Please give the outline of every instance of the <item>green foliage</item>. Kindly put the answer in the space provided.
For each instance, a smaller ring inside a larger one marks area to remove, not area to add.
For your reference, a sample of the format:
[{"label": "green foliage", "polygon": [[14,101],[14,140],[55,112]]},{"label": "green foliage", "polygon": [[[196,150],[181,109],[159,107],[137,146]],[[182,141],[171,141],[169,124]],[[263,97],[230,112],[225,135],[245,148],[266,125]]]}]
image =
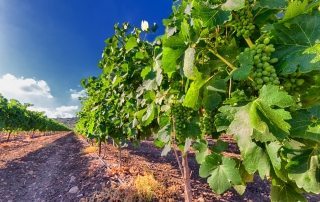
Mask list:
[{"label": "green foliage", "polygon": [[254,55],[252,51],[247,51],[245,52],[244,52],[239,55],[239,59],[240,67],[236,70],[234,71],[233,75],[233,79],[236,80],[246,80],[250,74],[253,68],[254,63],[253,58]]},{"label": "green foliage", "polygon": [[[284,22],[275,23],[272,29],[272,33],[274,37],[274,43],[278,44],[275,54],[279,59],[278,71],[283,74],[287,74],[292,73],[298,71],[305,73],[315,70],[320,70],[320,52],[319,39],[320,31],[318,28],[320,25],[320,13],[315,11],[315,12],[307,14],[299,15]],[[308,21],[308,23],[304,22]]]},{"label": "green foliage", "polygon": [[13,99],[9,100],[5,99],[0,93],[0,131],[5,131],[10,133],[20,131],[70,131],[67,127],[53,120],[46,117],[43,112],[37,112],[28,110],[27,107],[31,105],[27,104],[22,104],[18,101]]},{"label": "green foliage", "polygon": [[[201,0],[189,1],[184,0],[176,3],[171,16],[163,21],[167,31],[152,42],[141,40],[141,34],[147,34],[136,28],[132,28],[126,22],[123,26],[115,25],[115,35],[106,40],[106,44],[100,64],[103,73],[96,78],[89,78],[81,82],[88,95],[84,100],[77,127],[79,132],[103,140],[107,137],[111,137],[119,143],[127,141],[138,141],[154,133],[154,142],[157,147],[163,148],[161,155],[165,155],[173,149],[178,149],[184,156],[188,153],[191,144],[196,152],[196,159],[200,166],[200,176],[207,178],[211,188],[219,194],[233,187],[242,194],[245,190],[245,185],[256,173],[272,182],[271,201],[304,201],[303,192],[320,193],[319,183],[320,99],[319,13],[317,9],[318,1],[298,1],[272,0],[250,0],[205,1]],[[229,146],[219,138],[221,133],[226,133],[234,137],[240,150],[241,158],[231,158],[224,156],[224,152]],[[207,143],[208,134],[214,139],[214,147]]]},{"label": "green foliage", "polygon": [[236,162],[232,159],[224,157],[222,157],[219,155],[215,154],[211,154],[206,157],[204,162],[201,164],[200,168],[199,173],[201,177],[206,177],[211,176],[208,178],[208,182],[210,186],[216,193],[221,194],[234,185],[242,184],[241,183],[241,179],[239,171],[236,167]]}]

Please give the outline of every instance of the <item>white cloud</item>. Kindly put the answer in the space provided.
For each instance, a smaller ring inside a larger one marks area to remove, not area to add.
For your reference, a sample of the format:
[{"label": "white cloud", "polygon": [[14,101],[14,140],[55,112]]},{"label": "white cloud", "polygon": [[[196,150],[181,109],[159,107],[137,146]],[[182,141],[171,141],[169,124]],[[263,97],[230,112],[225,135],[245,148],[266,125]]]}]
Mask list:
[{"label": "white cloud", "polygon": [[80,103],[75,101],[80,97],[86,96],[84,90],[79,91],[70,89],[70,100],[68,105],[64,105],[60,106],[57,103],[57,99],[52,94],[49,86],[46,81],[42,80],[38,80],[31,78],[17,77],[11,74],[6,74],[0,77],[0,94],[9,99],[15,99],[23,103],[29,103],[34,106],[29,107],[30,110],[44,112],[50,118],[70,118],[75,117],[77,112],[79,108]]},{"label": "white cloud", "polygon": [[78,106],[61,106],[56,108],[56,117],[64,118],[68,118],[75,117],[76,114],[79,108]]},{"label": "white cloud", "polygon": [[77,112],[79,108],[78,106],[73,106],[73,105],[71,106],[62,106],[54,108],[34,107],[36,106],[29,107],[29,109],[34,111],[45,112],[46,115],[50,118],[70,118],[75,117]]},{"label": "white cloud", "polygon": [[85,97],[86,95],[86,94],[85,90],[78,91],[73,89],[70,89],[70,93],[71,93],[70,95],[72,100],[79,100],[80,97]]},{"label": "white cloud", "polygon": [[36,80],[31,78],[27,78],[21,77],[19,78],[11,74],[6,74],[1,77],[0,78],[0,93],[5,97],[9,99],[16,99],[24,103],[30,103],[35,104],[41,102],[41,103],[45,102],[52,101],[53,97],[50,91],[50,88],[47,83],[43,80]]}]

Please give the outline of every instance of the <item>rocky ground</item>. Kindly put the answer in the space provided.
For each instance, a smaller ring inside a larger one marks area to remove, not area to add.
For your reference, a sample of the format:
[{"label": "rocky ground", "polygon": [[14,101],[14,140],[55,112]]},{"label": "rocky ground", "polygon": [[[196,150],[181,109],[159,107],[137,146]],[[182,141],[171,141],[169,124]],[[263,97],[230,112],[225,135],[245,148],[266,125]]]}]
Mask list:
[{"label": "rocky ground", "polygon": [[[153,147],[151,142],[146,141],[142,143],[140,148],[136,149],[130,146],[122,150],[121,167],[119,167],[118,150],[110,144],[103,146],[105,150],[100,158],[96,153],[86,152],[90,145],[82,138],[76,136],[72,133],[59,133],[47,136],[37,136],[33,138],[27,136],[8,142],[0,142],[0,202],[15,201],[133,201],[145,201],[135,187],[135,179],[139,176],[153,175],[158,187],[152,194],[152,201],[183,201],[182,181],[179,169],[173,154],[166,157],[160,157],[161,151]],[[240,196],[233,189],[220,196],[212,193],[206,182],[198,177],[198,167],[195,161],[191,157],[190,164],[192,171],[192,180],[193,196],[196,201],[269,201],[269,183],[256,178],[253,183],[249,184],[244,195]],[[308,201],[320,201],[320,196],[308,196]]]}]

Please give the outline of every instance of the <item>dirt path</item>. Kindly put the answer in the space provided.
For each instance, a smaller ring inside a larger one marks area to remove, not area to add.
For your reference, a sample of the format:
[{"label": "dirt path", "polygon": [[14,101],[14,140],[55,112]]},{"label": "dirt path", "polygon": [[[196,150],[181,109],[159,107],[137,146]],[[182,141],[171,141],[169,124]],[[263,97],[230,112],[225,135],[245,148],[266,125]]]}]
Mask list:
[{"label": "dirt path", "polygon": [[[35,138],[18,142],[14,142],[0,144],[0,201],[73,201],[77,201],[84,195],[81,193],[82,185],[87,184],[81,182],[90,182],[90,172],[88,169],[93,165],[98,165],[95,159],[81,154],[81,150],[85,145],[71,133],[65,133]],[[74,190],[70,191],[71,187]]]},{"label": "dirt path", "polygon": [[[132,185],[132,181],[139,175],[143,175],[150,172],[162,186],[157,191],[154,196],[153,201],[183,201],[183,192],[182,181],[174,155],[171,153],[166,157],[160,157],[161,150],[155,148],[151,141],[143,141],[140,148],[134,148],[130,146],[122,151],[122,165],[119,169],[118,154],[118,150],[110,144],[106,145],[106,155],[104,160],[107,164],[106,168],[95,154],[86,154],[81,151],[89,145],[81,138],[77,137],[72,133],[61,133],[48,136],[41,136],[31,139],[27,136],[21,138],[10,142],[0,142],[0,202],[10,202],[75,201],[89,202],[94,201],[130,201],[130,198],[136,193]],[[223,202],[236,201],[270,201],[269,196],[269,183],[256,178],[253,183],[249,184],[244,195],[240,196],[232,189],[220,196],[212,192],[205,179],[200,179],[197,174],[198,170],[198,166],[194,159],[190,158],[190,166],[193,171],[192,178],[192,188],[195,201],[219,201]],[[320,201],[320,195],[308,195],[308,201]]]}]

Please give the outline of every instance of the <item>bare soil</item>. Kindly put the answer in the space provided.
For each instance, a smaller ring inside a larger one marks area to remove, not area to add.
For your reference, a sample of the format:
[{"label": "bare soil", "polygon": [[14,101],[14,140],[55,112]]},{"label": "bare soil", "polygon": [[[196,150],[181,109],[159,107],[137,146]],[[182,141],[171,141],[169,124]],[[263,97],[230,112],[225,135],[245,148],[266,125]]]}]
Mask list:
[{"label": "bare soil", "polygon": [[[136,200],[132,182],[138,175],[152,174],[161,186],[156,192],[152,201],[183,201],[183,189],[181,176],[175,156],[171,153],[166,157],[160,157],[161,151],[153,146],[152,142],[144,141],[138,149],[131,146],[122,150],[121,167],[119,167],[118,150],[110,144],[105,145],[105,156],[99,157],[95,154],[86,154],[82,150],[90,145],[82,138],[76,136],[72,133],[58,133],[47,136],[39,136],[32,138],[26,135],[21,135],[19,139],[8,142],[0,142],[0,202],[33,201],[129,201]],[[191,155],[190,161],[193,195],[195,201],[269,201],[269,182],[256,177],[253,183],[249,184],[244,195],[240,196],[233,189],[220,196],[213,193],[204,179],[198,177],[198,166]],[[320,201],[320,195],[311,195],[307,197],[309,201]]]}]

